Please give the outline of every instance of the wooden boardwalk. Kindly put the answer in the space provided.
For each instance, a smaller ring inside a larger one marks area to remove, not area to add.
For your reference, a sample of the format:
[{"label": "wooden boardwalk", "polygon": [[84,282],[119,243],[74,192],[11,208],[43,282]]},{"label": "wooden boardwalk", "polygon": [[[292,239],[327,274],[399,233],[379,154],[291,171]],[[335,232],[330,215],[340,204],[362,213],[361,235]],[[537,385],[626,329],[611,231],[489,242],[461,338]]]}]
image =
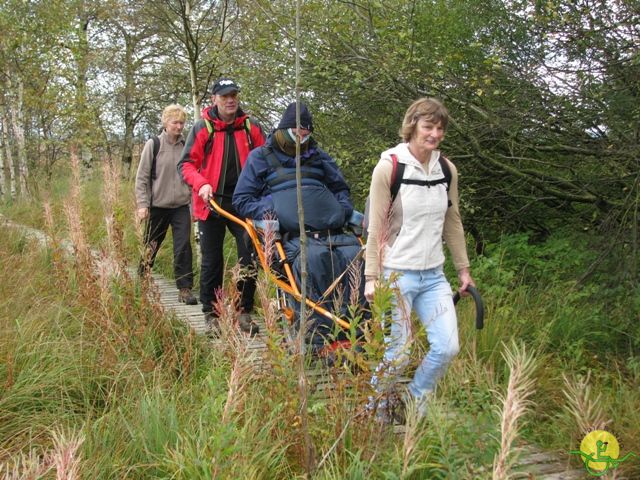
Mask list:
[{"label": "wooden boardwalk", "polygon": [[[521,448],[521,453],[514,469],[515,471],[513,478],[536,480],[571,480],[592,478],[581,468],[577,469],[569,465],[569,456],[547,451],[535,446],[528,445]],[[153,273],[152,278],[159,294],[160,300],[165,310],[173,312],[175,316],[186,323],[198,334],[205,334],[204,316],[201,310],[201,305],[186,305],[178,301],[178,292],[174,281]],[[257,353],[266,350],[265,326],[261,319],[256,317],[255,321],[260,327],[260,333],[254,337],[246,336],[249,349]],[[47,239],[44,233],[36,229],[16,224],[0,215],[0,224],[14,228],[19,228],[30,238],[34,238],[42,244],[47,244]],[[309,376],[316,379],[321,378],[327,379],[328,377],[315,372],[309,372]],[[396,425],[393,430],[400,435],[404,432],[404,426]],[[316,385],[318,390],[331,387],[326,383],[325,385]],[[69,244],[64,244],[65,249],[72,254],[73,250]],[[263,356],[258,354],[257,359]]]}]

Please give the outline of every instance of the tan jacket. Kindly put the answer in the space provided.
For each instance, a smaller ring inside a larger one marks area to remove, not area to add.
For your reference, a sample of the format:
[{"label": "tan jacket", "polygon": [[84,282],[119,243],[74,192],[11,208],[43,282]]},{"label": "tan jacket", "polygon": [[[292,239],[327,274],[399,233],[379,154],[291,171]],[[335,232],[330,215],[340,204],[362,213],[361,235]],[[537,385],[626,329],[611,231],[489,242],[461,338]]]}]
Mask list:
[{"label": "tan jacket", "polygon": [[148,140],[142,152],[137,172],[135,188],[136,202],[138,208],[158,207],[163,208],[174,208],[191,204],[191,189],[182,179],[177,170],[177,166],[184,146],[184,140],[181,135],[175,144],[171,144],[165,131],[159,135],[160,141],[160,146],[156,162],[156,177],[152,182],[151,173],[153,151],[153,139]]},{"label": "tan jacket", "polygon": [[[391,195],[390,188],[392,169],[391,154],[396,154],[399,162],[406,164],[404,178],[435,181],[444,177],[439,161],[440,151],[434,151],[428,165],[422,165],[410,152],[406,143],[402,143],[382,153],[381,158],[373,172],[370,190],[370,212],[366,256],[365,276],[369,279],[378,277],[382,268],[401,270],[425,270],[442,265],[445,260],[442,244],[443,236],[452,255],[456,271],[469,266],[464,233],[459,211],[458,194],[458,176],[456,167],[449,162],[452,177],[448,195],[444,183],[431,187],[402,184],[388,216]],[[453,204],[448,208],[448,199]]]}]

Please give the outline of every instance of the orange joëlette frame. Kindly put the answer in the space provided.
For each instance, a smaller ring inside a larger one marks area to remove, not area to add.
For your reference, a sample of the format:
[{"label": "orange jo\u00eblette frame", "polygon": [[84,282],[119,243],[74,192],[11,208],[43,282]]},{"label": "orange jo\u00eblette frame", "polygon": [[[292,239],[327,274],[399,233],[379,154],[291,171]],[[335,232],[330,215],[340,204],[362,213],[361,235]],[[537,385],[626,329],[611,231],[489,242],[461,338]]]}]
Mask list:
[{"label": "orange jo\u00eblette frame", "polygon": [[[271,279],[280,289],[294,297],[296,301],[301,302],[302,296],[296,284],[289,264],[286,260],[286,256],[281,242],[276,239],[275,244],[280,260],[283,260],[284,268],[288,281],[288,283],[274,274],[267,262],[258,234],[251,219],[244,221],[228,212],[221,207],[211,198],[209,201],[210,206],[215,212],[224,217],[231,220],[240,225],[246,230],[253,243],[261,265],[265,272],[268,272]],[[305,298],[305,303],[316,312],[327,318],[332,320],[346,330],[350,330],[350,323],[336,316],[309,298]],[[335,283],[329,287],[329,290],[335,287]]]}]

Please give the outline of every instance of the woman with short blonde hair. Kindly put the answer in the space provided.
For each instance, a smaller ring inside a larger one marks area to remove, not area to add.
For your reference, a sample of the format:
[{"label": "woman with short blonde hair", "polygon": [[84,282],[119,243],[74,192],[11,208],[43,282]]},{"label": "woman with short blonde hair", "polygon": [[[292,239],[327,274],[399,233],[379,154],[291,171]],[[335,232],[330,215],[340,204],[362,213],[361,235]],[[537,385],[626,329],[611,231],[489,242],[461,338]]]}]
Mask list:
[{"label": "woman with short blonde hair", "polygon": [[405,114],[399,133],[404,142],[409,142],[414,132],[419,120],[423,118],[434,123],[440,122],[444,130],[447,130],[449,116],[448,111],[442,103],[435,99],[425,97],[414,102],[408,109]]},{"label": "woman with short blonde hair", "polygon": [[186,110],[181,105],[177,104],[172,104],[166,107],[165,107],[162,113],[162,124],[165,129],[169,120],[176,120],[183,123],[186,122],[187,114]]},{"label": "woman with short blonde hair", "polygon": [[174,271],[179,302],[193,305],[198,302],[192,292],[193,284],[193,275],[191,237],[191,191],[178,174],[177,167],[185,142],[182,134],[187,116],[185,109],[181,105],[173,104],[164,108],[161,118],[163,127],[161,134],[147,141],[142,152],[136,178],[135,190],[137,207],[137,216],[140,221],[146,220],[144,238],[145,250],[139,266],[140,275],[149,274],[155,261],[156,256],[169,228],[172,230],[174,257]]}]

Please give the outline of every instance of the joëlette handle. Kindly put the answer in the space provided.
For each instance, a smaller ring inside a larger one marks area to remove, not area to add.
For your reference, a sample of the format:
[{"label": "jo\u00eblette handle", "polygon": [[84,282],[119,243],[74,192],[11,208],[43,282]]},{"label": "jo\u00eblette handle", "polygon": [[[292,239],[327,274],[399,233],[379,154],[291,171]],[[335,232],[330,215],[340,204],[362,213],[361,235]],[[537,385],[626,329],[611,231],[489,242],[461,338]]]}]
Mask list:
[{"label": "jo\u00eblette handle", "polygon": [[[476,315],[476,329],[480,330],[483,329],[484,323],[484,306],[483,301],[480,294],[476,288],[472,286],[468,286],[466,291],[472,296],[475,303]],[[453,297],[454,306],[459,301],[461,297],[459,293],[460,292],[456,292]]]}]

